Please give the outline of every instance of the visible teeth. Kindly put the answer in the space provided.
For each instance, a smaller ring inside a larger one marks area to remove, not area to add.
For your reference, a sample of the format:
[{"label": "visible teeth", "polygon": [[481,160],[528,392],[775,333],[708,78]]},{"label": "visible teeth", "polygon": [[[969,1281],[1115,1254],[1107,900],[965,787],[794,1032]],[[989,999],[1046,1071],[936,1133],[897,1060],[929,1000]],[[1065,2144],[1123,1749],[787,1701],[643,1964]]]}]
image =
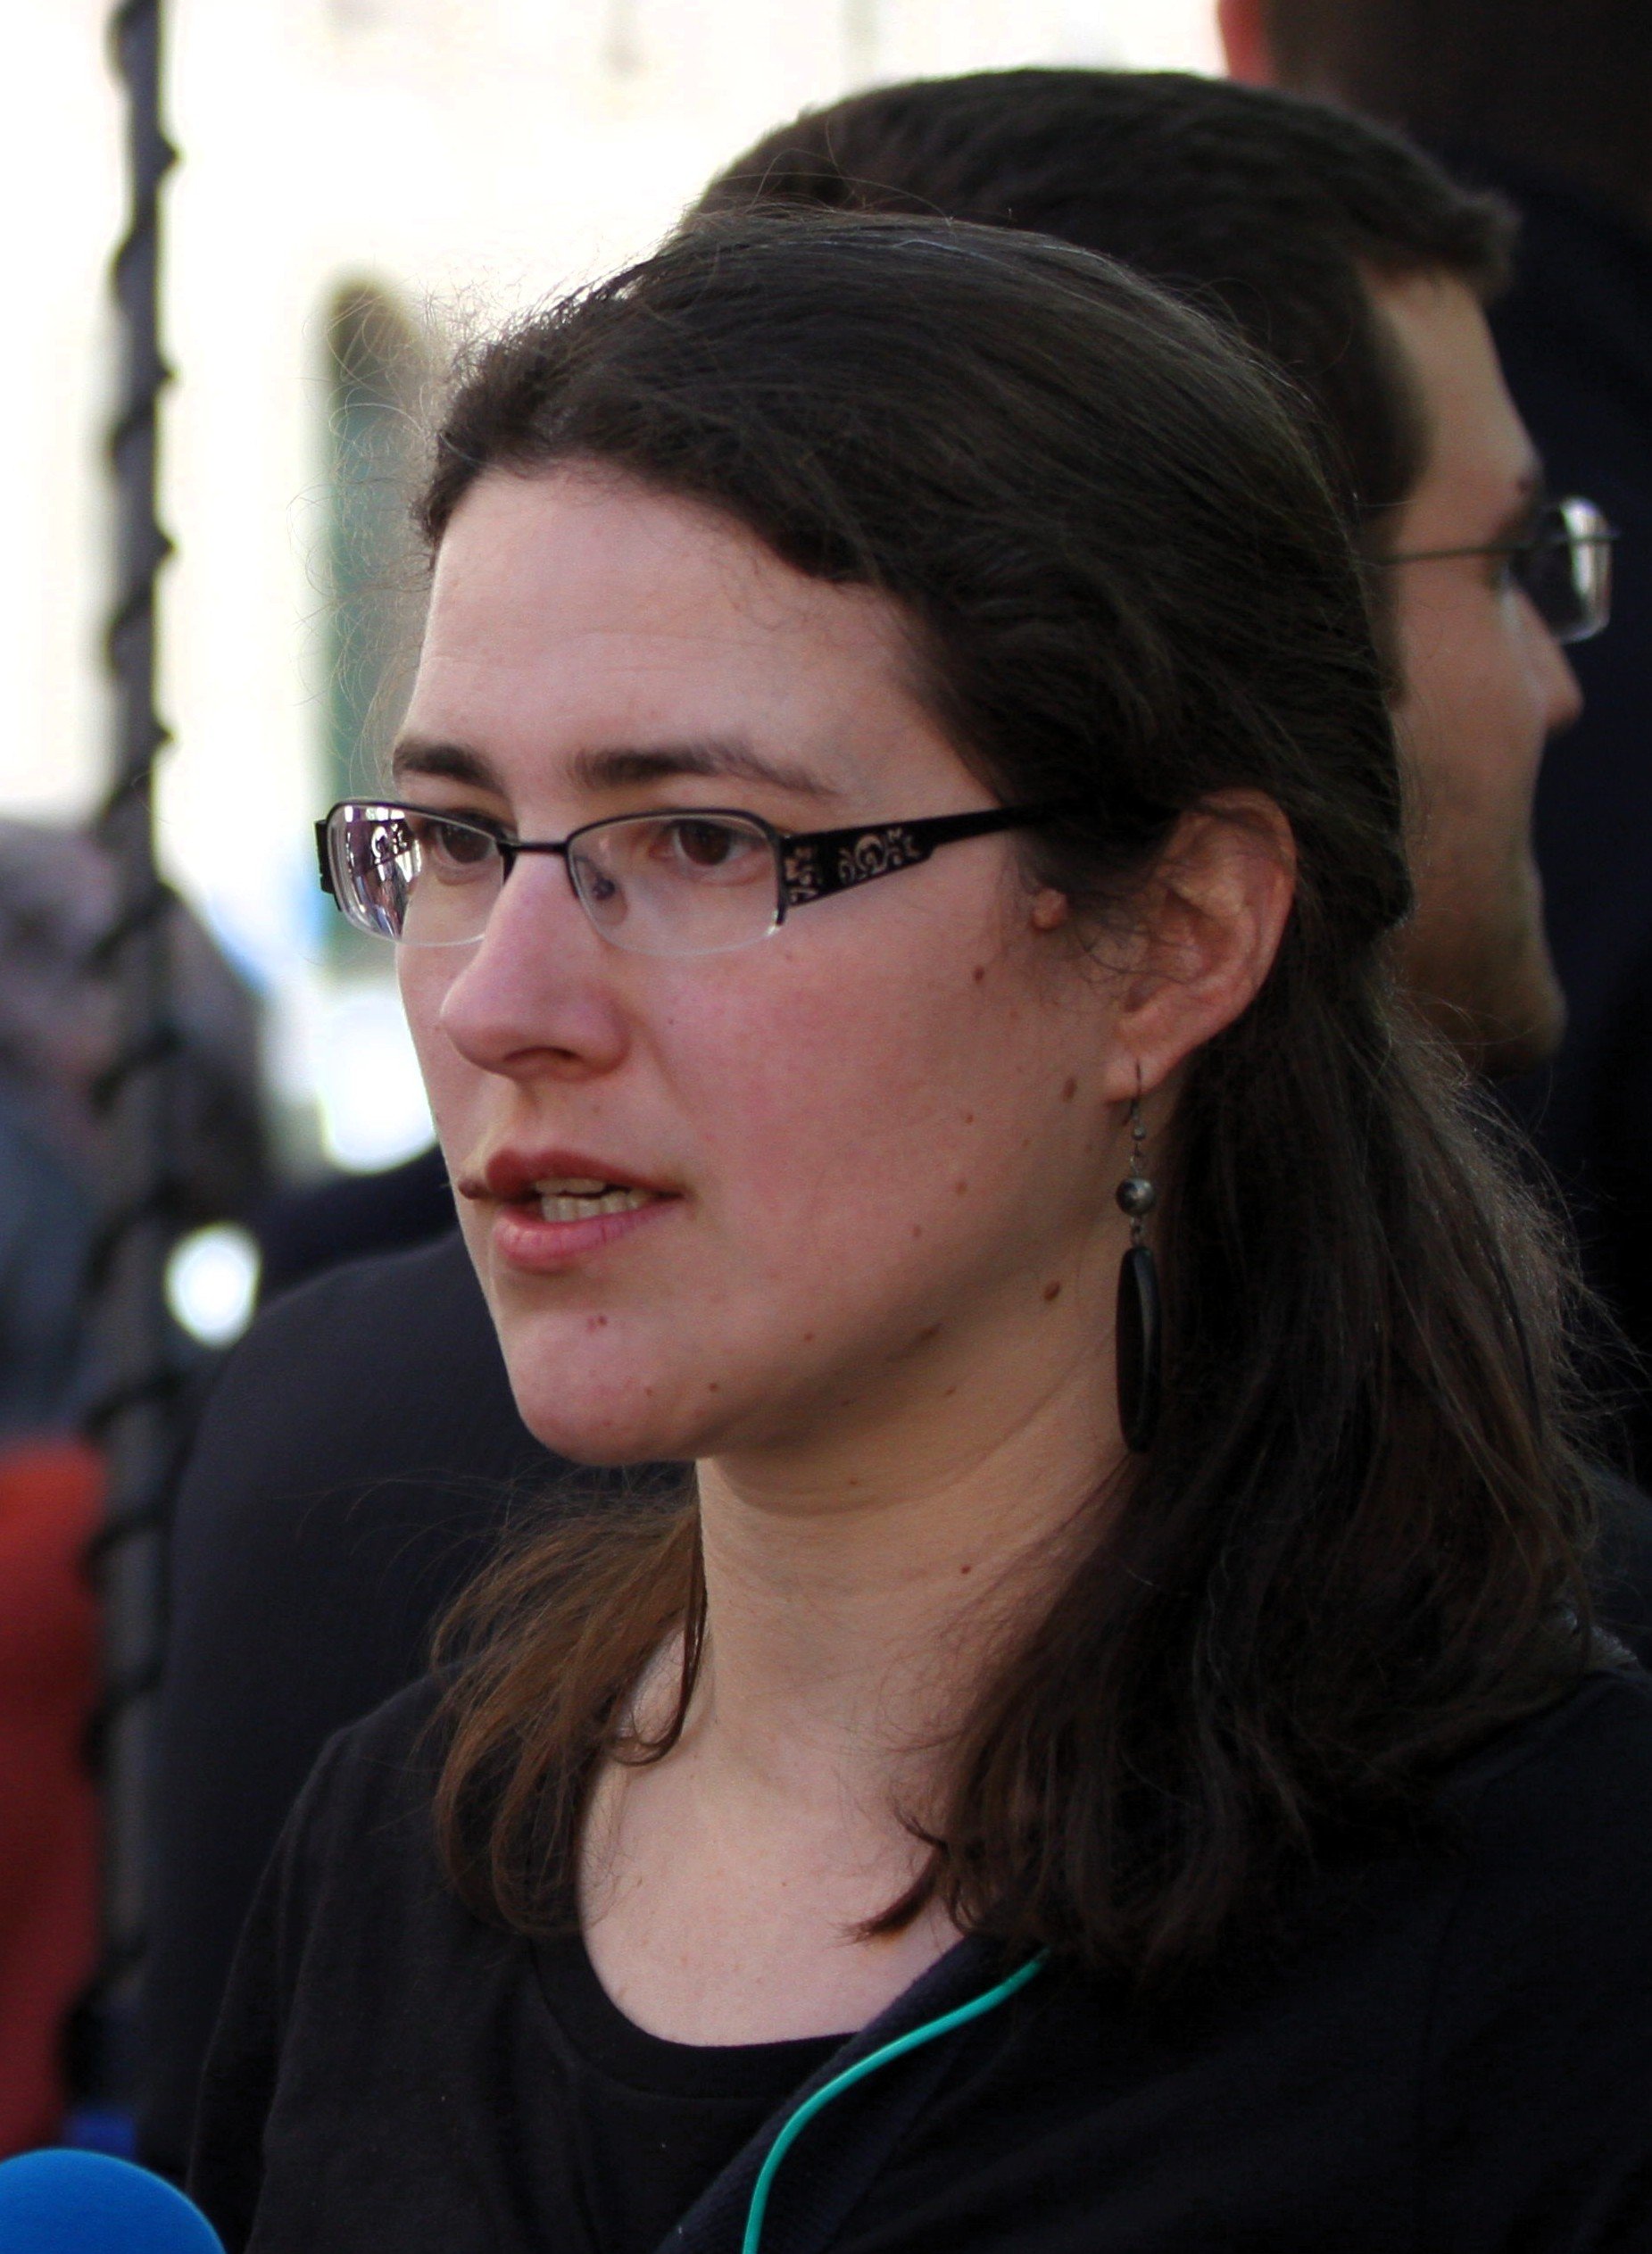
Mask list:
[{"label": "visible teeth", "polygon": [[603,1185],[595,1185],[594,1194],[573,1194],[566,1191],[540,1194],[539,1203],[542,1218],[548,1221],[578,1221],[603,1214],[618,1214],[637,1210],[651,1201],[652,1193],[635,1188],[607,1190]]},{"label": "visible teeth", "polygon": [[551,1177],[533,1185],[535,1194],[542,1196],[561,1194],[586,1196],[599,1195],[608,1190],[609,1185],[605,1179],[587,1177]]}]

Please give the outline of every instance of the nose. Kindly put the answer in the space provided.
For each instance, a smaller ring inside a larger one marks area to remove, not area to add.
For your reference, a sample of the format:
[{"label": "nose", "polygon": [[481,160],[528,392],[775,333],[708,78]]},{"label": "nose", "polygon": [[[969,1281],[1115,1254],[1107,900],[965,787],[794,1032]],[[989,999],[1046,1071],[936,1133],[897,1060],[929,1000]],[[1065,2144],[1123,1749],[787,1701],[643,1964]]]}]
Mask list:
[{"label": "nose", "polygon": [[482,1069],[521,1081],[541,1077],[574,1081],[610,1070],[623,1059],[628,1045],[627,1022],[614,985],[615,952],[597,933],[575,898],[564,861],[550,857],[523,856],[499,894],[485,932],[445,990],[436,1018],[439,1030],[468,1062]]},{"label": "nose", "polygon": [[1533,670],[1543,716],[1545,736],[1551,736],[1575,724],[1582,714],[1584,701],[1581,686],[1565,650],[1533,608],[1528,603]]}]

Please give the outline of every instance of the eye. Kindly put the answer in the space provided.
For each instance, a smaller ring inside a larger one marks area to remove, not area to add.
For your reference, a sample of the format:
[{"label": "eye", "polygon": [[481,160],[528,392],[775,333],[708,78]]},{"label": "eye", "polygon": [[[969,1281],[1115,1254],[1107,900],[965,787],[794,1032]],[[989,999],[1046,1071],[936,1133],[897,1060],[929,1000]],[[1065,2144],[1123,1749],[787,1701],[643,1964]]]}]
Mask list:
[{"label": "eye", "polygon": [[727,878],[753,874],[768,865],[770,858],[766,836],[746,825],[719,819],[683,817],[660,825],[654,850],[668,867],[685,875],[714,875]]},{"label": "eye", "polygon": [[691,820],[677,823],[670,833],[670,841],[680,856],[694,865],[710,868],[722,866],[739,847],[739,836],[726,826],[714,821]]},{"label": "eye", "polygon": [[460,821],[428,815],[409,816],[409,826],[423,861],[439,875],[458,876],[485,868],[498,856],[498,840],[487,830]]}]

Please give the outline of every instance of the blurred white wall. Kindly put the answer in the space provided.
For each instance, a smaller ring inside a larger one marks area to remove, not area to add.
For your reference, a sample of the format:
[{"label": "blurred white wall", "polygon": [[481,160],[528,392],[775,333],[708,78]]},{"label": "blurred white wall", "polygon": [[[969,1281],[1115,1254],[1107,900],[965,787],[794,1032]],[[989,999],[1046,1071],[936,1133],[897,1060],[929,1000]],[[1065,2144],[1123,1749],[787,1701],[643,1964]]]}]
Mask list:
[{"label": "blurred white wall", "polygon": [[[1211,0],[170,0],[170,127],[183,155],[166,206],[165,343],[178,376],[164,416],[163,517],[178,546],[162,591],[162,710],[175,732],[160,803],[166,864],[270,997],[271,1080],[297,1148],[318,1115],[328,1154],[352,1164],[380,1163],[417,1146],[426,1124],[387,978],[326,960],[309,825],[325,798],[327,308],[341,283],[378,281],[444,336],[640,252],[668,227],[713,169],[795,109],[876,79],[1046,60],[1215,69]],[[104,269],[123,214],[120,104],[104,58],[99,0],[8,0],[4,46],[14,99],[0,153],[12,343],[0,359],[0,414],[12,436],[10,536],[0,550],[0,811],[74,818],[95,803],[105,748],[98,634],[104,592],[103,436],[111,378]]]}]

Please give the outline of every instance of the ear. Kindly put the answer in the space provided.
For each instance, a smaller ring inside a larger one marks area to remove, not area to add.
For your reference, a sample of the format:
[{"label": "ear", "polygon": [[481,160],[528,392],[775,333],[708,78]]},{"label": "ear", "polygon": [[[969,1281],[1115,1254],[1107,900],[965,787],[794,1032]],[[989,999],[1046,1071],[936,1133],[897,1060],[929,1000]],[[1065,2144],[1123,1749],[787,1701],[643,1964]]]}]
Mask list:
[{"label": "ear", "polygon": [[1290,823],[1273,800],[1258,792],[1237,790],[1218,794],[1181,819],[1148,882],[1140,906],[1138,948],[1119,994],[1110,1077],[1120,1082],[1103,1090],[1108,1100],[1122,1101],[1158,1085],[1191,1053],[1241,1015],[1265,983],[1278,952],[1295,894],[1298,858]]},{"label": "ear", "polygon": [[1217,0],[1216,19],[1228,75],[1239,83],[1270,87],[1278,83],[1269,20],[1268,0]]}]

